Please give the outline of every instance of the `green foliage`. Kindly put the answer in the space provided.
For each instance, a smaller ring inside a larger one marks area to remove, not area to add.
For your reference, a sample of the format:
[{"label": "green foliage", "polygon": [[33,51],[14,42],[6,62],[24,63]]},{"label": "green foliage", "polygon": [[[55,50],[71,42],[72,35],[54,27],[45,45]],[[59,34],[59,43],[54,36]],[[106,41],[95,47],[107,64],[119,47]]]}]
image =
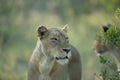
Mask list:
[{"label": "green foliage", "polygon": [[117,8],[116,12],[115,10],[115,16],[118,18],[120,18],[120,8]]},{"label": "green foliage", "polygon": [[[114,45],[115,45],[120,48],[120,30],[119,26],[114,25],[110,25],[112,26],[108,27],[108,30],[106,32],[102,31],[102,32],[99,36],[98,34],[96,39],[101,39],[103,44],[103,45],[107,46],[111,44]],[[115,16],[118,18],[120,18],[120,8],[117,8],[116,12],[115,10]]]},{"label": "green foliage", "polygon": [[104,56],[100,56],[99,59],[100,63],[102,64],[102,68],[99,74],[99,76],[101,76],[103,80],[120,80],[118,70],[117,72],[117,68],[115,62],[109,59]]},{"label": "green foliage", "polygon": [[111,45],[115,45],[120,48],[120,28],[119,28],[115,26],[111,26],[106,32],[103,31],[101,35],[97,36],[101,38],[103,45],[106,45],[107,46],[111,44]]},{"label": "green foliage", "polygon": [[99,56],[100,60],[99,59],[100,63],[104,64],[108,61],[104,58],[106,57]]},{"label": "green foliage", "polygon": [[[107,57],[101,55],[100,57],[99,55],[99,62],[101,63],[102,67],[98,75],[100,76],[96,76],[100,79],[99,80],[120,80],[119,72],[120,73],[118,70],[117,72],[117,67],[114,60],[113,62],[112,60],[107,58]],[[111,45],[109,46],[114,46],[114,45],[119,48],[120,48],[120,30],[119,26],[113,25],[109,26],[104,26],[109,29],[105,31],[103,30],[101,34],[96,36],[98,37],[95,39],[100,40],[101,40],[103,45],[107,46]],[[118,8],[115,13],[115,16],[118,18],[120,18],[120,9]],[[102,76],[102,79],[101,78]]]}]

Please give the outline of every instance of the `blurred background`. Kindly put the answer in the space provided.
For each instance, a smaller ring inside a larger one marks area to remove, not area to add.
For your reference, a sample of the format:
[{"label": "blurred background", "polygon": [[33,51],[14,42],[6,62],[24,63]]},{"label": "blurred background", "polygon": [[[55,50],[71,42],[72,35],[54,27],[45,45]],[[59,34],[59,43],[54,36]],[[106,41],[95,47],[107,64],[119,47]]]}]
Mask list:
[{"label": "blurred background", "polygon": [[94,74],[99,71],[100,67],[99,59],[98,58],[92,49],[92,45],[97,33],[99,33],[100,29],[100,26],[109,23],[115,24],[113,23],[119,23],[116,19],[114,15],[115,10],[120,7],[120,0],[0,0],[0,80],[26,80],[27,78],[28,63],[31,55],[35,46],[36,46],[37,37],[37,33],[36,31],[39,25],[41,25],[53,27],[60,27],[62,28],[67,23],[70,27],[68,34],[70,39],[70,43],[74,45],[79,51],[81,55],[82,61],[82,80],[97,80],[97,79]]}]

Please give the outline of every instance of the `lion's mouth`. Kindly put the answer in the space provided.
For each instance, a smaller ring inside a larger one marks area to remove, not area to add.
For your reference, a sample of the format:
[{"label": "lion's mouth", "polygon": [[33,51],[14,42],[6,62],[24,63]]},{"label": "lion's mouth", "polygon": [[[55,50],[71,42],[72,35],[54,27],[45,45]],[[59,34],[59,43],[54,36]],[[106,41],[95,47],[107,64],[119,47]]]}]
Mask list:
[{"label": "lion's mouth", "polygon": [[63,65],[68,63],[69,61],[70,56],[66,56],[62,57],[55,57],[56,61],[60,64]]},{"label": "lion's mouth", "polygon": [[68,59],[68,56],[64,56],[66,57],[56,57],[56,60],[59,60]]}]

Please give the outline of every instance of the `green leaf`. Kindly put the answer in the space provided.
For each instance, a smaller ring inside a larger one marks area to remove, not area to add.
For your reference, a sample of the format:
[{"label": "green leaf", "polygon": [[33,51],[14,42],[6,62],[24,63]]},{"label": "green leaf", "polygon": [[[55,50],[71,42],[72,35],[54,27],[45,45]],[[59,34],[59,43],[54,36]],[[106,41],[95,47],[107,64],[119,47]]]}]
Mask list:
[{"label": "green leaf", "polygon": [[115,16],[118,18],[120,18],[120,8],[117,8],[116,12],[115,10]]}]

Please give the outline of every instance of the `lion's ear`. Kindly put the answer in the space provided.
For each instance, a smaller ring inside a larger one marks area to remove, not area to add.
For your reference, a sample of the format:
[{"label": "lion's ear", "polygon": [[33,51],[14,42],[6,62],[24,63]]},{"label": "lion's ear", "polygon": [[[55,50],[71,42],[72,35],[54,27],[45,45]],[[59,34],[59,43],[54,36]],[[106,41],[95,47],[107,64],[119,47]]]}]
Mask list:
[{"label": "lion's ear", "polygon": [[38,35],[40,38],[41,39],[48,34],[48,29],[44,26],[42,26],[38,28]]},{"label": "lion's ear", "polygon": [[68,24],[67,24],[61,29],[66,32],[67,32],[69,28]]},{"label": "lion's ear", "polygon": [[106,31],[113,25],[109,24],[105,25],[107,26],[103,25],[102,27],[104,31],[104,32],[108,32]]},{"label": "lion's ear", "polygon": [[108,31],[106,30],[110,29],[108,27],[103,25],[102,27],[105,33],[106,32]]}]

